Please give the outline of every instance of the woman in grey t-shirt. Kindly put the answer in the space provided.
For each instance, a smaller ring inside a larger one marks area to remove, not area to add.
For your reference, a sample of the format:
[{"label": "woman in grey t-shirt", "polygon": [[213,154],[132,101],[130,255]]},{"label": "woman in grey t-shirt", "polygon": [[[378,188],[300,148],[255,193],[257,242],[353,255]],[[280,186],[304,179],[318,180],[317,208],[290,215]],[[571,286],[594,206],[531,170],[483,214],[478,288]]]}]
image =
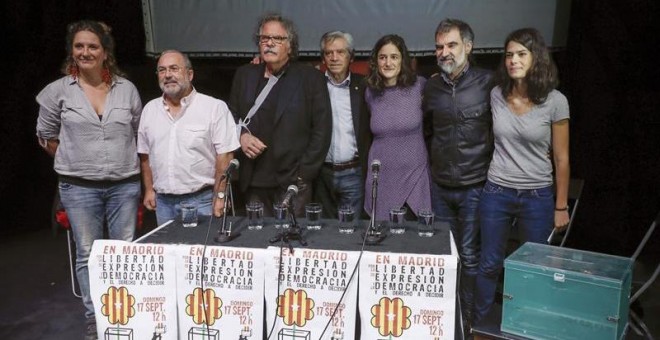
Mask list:
[{"label": "woman in grey t-shirt", "polygon": [[[536,29],[527,28],[513,31],[505,40],[505,54],[498,70],[498,85],[491,92],[491,101],[495,147],[479,208],[482,249],[477,280],[477,294],[475,300],[475,323],[489,311],[493,302],[498,278],[503,265],[506,246],[513,220],[523,233],[524,241],[545,243],[553,228],[564,228],[569,222],[567,199],[569,176],[569,110],[566,98],[555,89],[557,85],[557,70],[541,35]],[[553,159],[555,167],[556,195],[553,191]]]}]

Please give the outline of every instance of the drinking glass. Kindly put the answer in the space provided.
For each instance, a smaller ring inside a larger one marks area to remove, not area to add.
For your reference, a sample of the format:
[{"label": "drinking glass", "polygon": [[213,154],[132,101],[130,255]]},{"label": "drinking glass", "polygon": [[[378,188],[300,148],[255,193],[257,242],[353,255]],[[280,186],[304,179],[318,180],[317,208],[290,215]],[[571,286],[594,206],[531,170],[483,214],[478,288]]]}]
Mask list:
[{"label": "drinking glass", "polygon": [[434,229],[433,225],[434,219],[434,213],[430,210],[423,209],[418,211],[418,222],[417,226],[418,230],[418,235],[421,237],[432,237],[434,234]]},{"label": "drinking glass", "polygon": [[320,230],[322,227],[321,218],[322,206],[318,203],[310,203],[305,205],[305,210],[307,222],[306,226],[308,230]]},{"label": "drinking glass", "polygon": [[389,214],[389,221],[390,233],[395,234],[401,234],[405,233],[405,215],[407,210],[404,206],[399,208],[394,208],[390,209]]},{"label": "drinking glass", "polygon": [[263,216],[264,212],[263,203],[259,201],[254,201],[246,203],[246,208],[248,224],[248,230],[261,230],[263,227]]},{"label": "drinking glass", "polygon": [[339,207],[338,212],[338,218],[339,222],[338,227],[339,232],[343,234],[352,234],[355,229],[354,218],[355,220],[355,212],[352,206],[347,205]]},{"label": "drinking glass", "polygon": [[181,216],[183,227],[187,228],[190,227],[196,227],[198,223],[198,219],[197,206],[195,203],[181,203]]},{"label": "drinking glass", "polygon": [[288,216],[288,209],[286,205],[278,203],[273,204],[274,218],[275,220],[274,225],[276,229],[285,229],[290,227],[290,224],[287,218]]}]

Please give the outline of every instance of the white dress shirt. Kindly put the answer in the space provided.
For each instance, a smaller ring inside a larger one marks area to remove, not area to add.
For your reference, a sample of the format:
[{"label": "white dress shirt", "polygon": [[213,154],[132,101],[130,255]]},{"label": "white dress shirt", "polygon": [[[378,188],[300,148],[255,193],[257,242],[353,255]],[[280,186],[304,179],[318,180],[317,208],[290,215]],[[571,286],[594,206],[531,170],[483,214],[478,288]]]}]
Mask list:
[{"label": "white dress shirt", "polygon": [[342,163],[350,161],[355,158],[357,151],[357,144],[353,121],[350,96],[350,82],[351,78],[349,73],[347,78],[342,82],[338,84],[334,83],[332,78],[326,71],[327,86],[331,102],[333,125],[331,144],[326,157],[325,162],[332,163]]},{"label": "white dress shirt", "polygon": [[215,180],[216,155],[230,152],[240,147],[234,120],[226,104],[222,101],[197,92],[194,90],[181,100],[182,109],[179,115],[173,119],[163,96],[152,100],[144,107],[138,131],[138,153],[149,155],[149,163],[153,177],[153,188],[159,194],[185,194],[194,192],[213,184]]}]

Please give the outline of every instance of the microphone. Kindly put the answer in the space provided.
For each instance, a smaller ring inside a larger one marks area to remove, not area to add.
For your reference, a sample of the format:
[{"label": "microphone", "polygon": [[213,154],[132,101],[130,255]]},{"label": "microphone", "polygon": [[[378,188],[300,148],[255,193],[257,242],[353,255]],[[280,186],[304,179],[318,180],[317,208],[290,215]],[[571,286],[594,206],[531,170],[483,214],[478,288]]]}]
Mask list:
[{"label": "microphone", "polygon": [[[217,188],[219,183],[226,180],[226,185],[223,192],[213,192],[220,199],[225,199],[223,207],[222,222],[221,228],[218,230],[218,234],[215,238],[215,242],[224,243],[230,241],[240,235],[240,232],[236,232],[232,234],[231,227],[231,220],[227,229],[227,224],[228,206],[231,206],[233,217],[235,214],[231,185],[231,175],[233,171],[239,168],[239,161],[236,159],[231,159],[221,178],[216,181],[214,188]],[[211,222],[209,220],[209,228]],[[227,203],[231,202],[231,204]]]},{"label": "microphone", "polygon": [[298,193],[298,187],[295,185],[290,185],[287,190],[282,200],[282,205],[289,207],[291,203],[291,201]]},{"label": "microphone", "polygon": [[240,162],[237,160],[239,159],[232,159],[226,169],[223,175],[222,174],[222,178],[229,178],[234,170],[239,168]]},{"label": "microphone", "polygon": [[371,166],[371,170],[374,177],[377,178],[379,173],[381,164],[380,160],[376,159],[372,161]]},{"label": "microphone", "polygon": [[372,181],[371,196],[372,200],[371,205],[371,216],[369,226],[365,232],[364,238],[366,244],[373,245],[380,243],[386,236],[381,232],[381,226],[376,224],[376,205],[378,194],[378,178],[381,165],[380,160],[376,159],[372,161],[371,166],[372,175],[373,175]]}]

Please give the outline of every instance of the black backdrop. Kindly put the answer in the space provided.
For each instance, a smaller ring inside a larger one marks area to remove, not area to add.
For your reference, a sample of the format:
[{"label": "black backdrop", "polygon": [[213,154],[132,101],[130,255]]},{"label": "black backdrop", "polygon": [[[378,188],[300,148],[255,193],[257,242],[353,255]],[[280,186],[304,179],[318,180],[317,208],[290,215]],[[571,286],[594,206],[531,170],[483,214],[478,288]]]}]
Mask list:
[{"label": "black backdrop", "polygon": [[[568,97],[571,109],[571,164],[573,177],[584,178],[586,183],[568,246],[614,254],[630,255],[660,209],[660,72],[657,66],[660,20],[651,20],[660,16],[660,4],[653,0],[633,0],[622,2],[608,2],[596,0],[573,0],[567,49],[554,54],[560,70],[561,91]],[[2,199],[0,206],[0,234],[3,238],[37,229],[50,228],[52,198],[56,188],[56,178],[52,168],[52,160],[38,147],[34,134],[38,107],[34,100],[35,95],[48,83],[60,76],[59,69],[65,55],[64,44],[65,27],[69,22],[81,19],[102,20],[112,26],[117,45],[116,53],[120,65],[138,88],[144,103],[159,94],[154,71],[156,62],[144,55],[145,40],[140,1],[85,0],[35,1],[5,2],[1,12],[3,52],[2,74],[6,75],[2,97],[0,188]],[[195,86],[202,92],[226,99],[234,69],[247,60],[223,59],[195,60]],[[656,259],[660,248],[656,237],[647,247]],[[478,56],[476,60],[491,66],[498,61],[492,56]],[[421,69],[432,69],[433,60],[421,59]]]}]

